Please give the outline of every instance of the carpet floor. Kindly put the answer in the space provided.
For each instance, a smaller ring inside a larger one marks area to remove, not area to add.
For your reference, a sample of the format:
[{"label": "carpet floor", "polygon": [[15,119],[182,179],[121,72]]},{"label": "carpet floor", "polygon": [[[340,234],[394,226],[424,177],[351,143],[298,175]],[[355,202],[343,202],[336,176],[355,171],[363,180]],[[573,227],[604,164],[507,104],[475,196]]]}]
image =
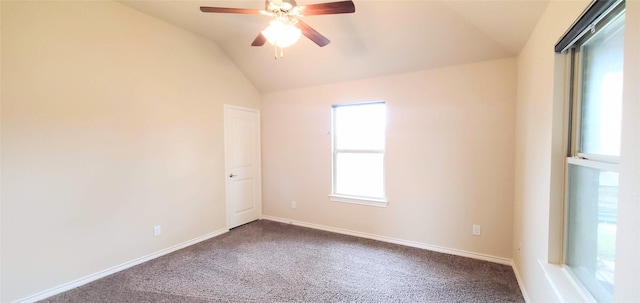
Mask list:
[{"label": "carpet floor", "polygon": [[525,302],[511,267],[503,265],[409,247],[269,221],[260,220],[236,228],[225,234],[136,266],[44,300],[41,302]]}]

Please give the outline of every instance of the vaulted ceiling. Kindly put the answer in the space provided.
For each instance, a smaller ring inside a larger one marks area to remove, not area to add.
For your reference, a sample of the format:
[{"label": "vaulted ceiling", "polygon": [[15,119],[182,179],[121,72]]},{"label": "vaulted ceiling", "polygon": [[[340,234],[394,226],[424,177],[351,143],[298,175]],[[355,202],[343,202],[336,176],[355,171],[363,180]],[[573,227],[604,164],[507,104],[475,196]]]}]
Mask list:
[{"label": "vaulted ceiling", "polygon": [[[210,6],[264,9],[264,1],[254,0],[221,1],[215,0],[193,1],[189,0],[121,0],[119,2],[205,37],[217,43],[261,93],[386,75],[516,56],[522,49],[539,18],[548,4],[548,0],[445,0],[439,1],[417,0],[408,1],[388,0],[355,0],[356,13],[351,14],[312,16],[304,17],[304,21],[331,40],[330,44],[321,48],[303,36],[298,43],[284,50],[284,58],[275,60],[273,47],[268,44],[262,47],[251,47],[251,43],[256,36],[269,22],[269,16],[205,13],[199,11],[199,6]],[[298,5],[303,5],[335,1],[309,0],[297,0]]]}]

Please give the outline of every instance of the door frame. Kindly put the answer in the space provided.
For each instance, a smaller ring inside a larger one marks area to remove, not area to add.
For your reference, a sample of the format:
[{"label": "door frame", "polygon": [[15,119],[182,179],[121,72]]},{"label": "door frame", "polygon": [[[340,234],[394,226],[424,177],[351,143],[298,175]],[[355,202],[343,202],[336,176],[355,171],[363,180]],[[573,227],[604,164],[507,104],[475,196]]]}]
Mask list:
[{"label": "door frame", "polygon": [[246,107],[225,104],[223,105],[224,143],[224,157],[225,167],[224,171],[225,185],[225,223],[226,229],[230,229],[230,218],[232,214],[231,209],[232,209],[230,189],[231,185],[229,176],[231,172],[230,156],[230,131],[227,124],[228,122],[227,111],[230,110],[244,111],[254,113],[257,117],[256,142],[257,149],[255,162],[256,164],[255,178],[258,188],[257,190],[259,194],[257,197],[258,219],[262,219],[262,194],[261,171],[261,127],[260,110]]}]

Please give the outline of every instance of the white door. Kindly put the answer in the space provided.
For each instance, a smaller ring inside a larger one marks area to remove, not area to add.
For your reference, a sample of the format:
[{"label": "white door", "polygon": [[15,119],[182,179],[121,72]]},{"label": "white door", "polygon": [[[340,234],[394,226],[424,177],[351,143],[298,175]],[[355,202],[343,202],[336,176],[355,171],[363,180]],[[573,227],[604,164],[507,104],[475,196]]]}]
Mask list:
[{"label": "white door", "polygon": [[260,130],[259,110],[224,105],[224,112],[226,187],[227,213],[227,227],[232,228],[259,219],[261,212]]}]

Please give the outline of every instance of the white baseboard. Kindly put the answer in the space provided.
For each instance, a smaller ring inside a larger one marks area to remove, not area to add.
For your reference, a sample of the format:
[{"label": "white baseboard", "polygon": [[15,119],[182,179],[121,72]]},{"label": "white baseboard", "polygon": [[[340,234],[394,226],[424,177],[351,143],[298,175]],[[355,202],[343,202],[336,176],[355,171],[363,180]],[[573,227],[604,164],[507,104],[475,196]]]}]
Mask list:
[{"label": "white baseboard", "polygon": [[[530,302],[517,269],[512,260],[505,258],[448,248],[411,241],[355,231],[316,224],[270,216],[262,215],[262,219],[305,227],[348,235],[391,243],[438,252],[481,260],[500,264],[509,265],[513,268],[524,298],[526,302]],[[178,250],[201,242],[228,232],[228,229],[222,229],[170,247],[93,274],[84,277],[24,298],[14,301],[17,303],[29,303],[38,301],[89,283],[115,273],[162,256]]]},{"label": "white baseboard", "polygon": [[432,245],[411,241],[389,237],[366,233],[344,229],[293,220],[265,215],[262,215],[262,219],[311,228],[321,230],[354,236],[407,246],[433,251],[470,258],[506,265],[512,266],[513,263],[511,259],[460,250],[448,248]]},{"label": "white baseboard", "polygon": [[44,291],[15,301],[17,303],[28,303],[35,302],[89,283],[115,273],[126,269],[162,256],[209,239],[225,233],[229,231],[228,229],[222,229],[187,241],[153,253],[124,263],[87,276]]},{"label": "white baseboard", "polygon": [[524,286],[524,281],[523,281],[516,265],[515,266],[515,262],[512,262],[511,266],[513,270],[515,275],[522,294],[525,301],[526,302],[530,302],[529,296],[528,295]]}]

